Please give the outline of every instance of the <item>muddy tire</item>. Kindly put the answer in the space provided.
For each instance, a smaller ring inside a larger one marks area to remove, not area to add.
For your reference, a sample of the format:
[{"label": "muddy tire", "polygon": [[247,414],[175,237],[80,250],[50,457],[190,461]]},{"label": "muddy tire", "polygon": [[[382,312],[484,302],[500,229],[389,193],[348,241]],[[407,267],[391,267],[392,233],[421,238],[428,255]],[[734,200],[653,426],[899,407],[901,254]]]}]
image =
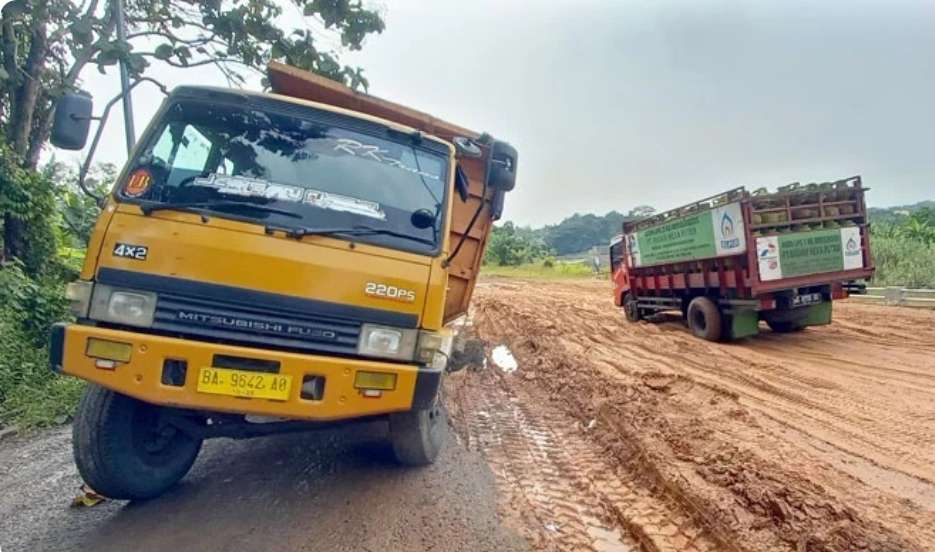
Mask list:
[{"label": "muddy tire", "polygon": [[710,341],[719,341],[723,335],[723,318],[717,305],[710,298],[704,297],[697,297],[689,303],[687,314],[687,323],[694,335],[703,339]]},{"label": "muddy tire", "polygon": [[773,332],[780,333],[791,333],[804,330],[806,326],[800,322],[796,321],[771,321],[767,320],[767,324]]},{"label": "muddy tire", "polygon": [[440,400],[431,408],[391,414],[389,419],[390,433],[390,439],[395,457],[400,464],[411,466],[423,466],[433,463],[444,446],[447,436],[448,428],[446,411]]},{"label": "muddy tire", "polygon": [[162,494],[187,474],[200,451],[202,440],[194,438],[161,420],[161,408],[117,393],[89,383],[78,406],[73,426],[73,453],[78,470],[85,482],[98,493],[114,499],[139,500],[153,498]]},{"label": "muddy tire", "polygon": [[638,306],[637,298],[630,293],[625,293],[623,300],[623,307],[627,320],[631,322],[636,322],[640,320],[642,316]]}]

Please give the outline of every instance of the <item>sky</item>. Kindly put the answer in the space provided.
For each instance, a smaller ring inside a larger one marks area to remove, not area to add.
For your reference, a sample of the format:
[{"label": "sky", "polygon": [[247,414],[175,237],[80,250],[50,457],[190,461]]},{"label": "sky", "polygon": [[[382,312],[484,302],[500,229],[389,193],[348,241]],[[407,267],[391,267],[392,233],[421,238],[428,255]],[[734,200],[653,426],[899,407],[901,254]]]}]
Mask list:
[{"label": "sky", "polygon": [[[524,226],[556,223],[575,212],[625,211],[644,203],[664,210],[737,186],[774,188],[791,182],[820,182],[862,174],[871,206],[893,206],[935,198],[935,1],[802,1],[665,0],[601,1],[385,0],[379,3],[388,26],[383,34],[368,38],[362,51],[342,53],[344,62],[363,67],[372,93],[512,143],[519,151],[517,188],[508,196],[504,217]],[[125,158],[120,109],[114,109],[98,158],[122,164]],[[100,107],[118,90],[116,73],[102,76],[90,67],[83,82]],[[169,84],[225,84],[219,75],[209,70],[185,71],[159,70],[159,76]],[[133,95],[138,135],[162,99],[152,87]]]}]

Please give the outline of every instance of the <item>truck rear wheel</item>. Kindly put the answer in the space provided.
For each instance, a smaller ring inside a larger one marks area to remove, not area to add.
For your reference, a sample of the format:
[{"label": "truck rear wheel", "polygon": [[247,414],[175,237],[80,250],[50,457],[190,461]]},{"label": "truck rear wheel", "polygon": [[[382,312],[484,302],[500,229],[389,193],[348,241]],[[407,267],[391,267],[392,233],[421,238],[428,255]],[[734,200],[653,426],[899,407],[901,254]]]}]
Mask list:
[{"label": "truck rear wheel", "polygon": [[85,482],[95,491],[110,498],[136,500],[153,498],[160,495],[177,483],[191,468],[201,448],[202,440],[192,437],[164,421],[161,415],[161,408],[106,389],[90,383],[85,390],[77,410],[73,426],[73,453],[78,470]]},{"label": "truck rear wheel", "polygon": [[695,336],[711,341],[718,341],[722,338],[723,332],[723,321],[721,313],[714,301],[707,297],[697,297],[689,303],[687,314],[687,322],[691,330]]},{"label": "truck rear wheel", "polygon": [[437,399],[434,405],[429,408],[391,414],[389,420],[391,444],[397,461],[403,465],[416,466],[421,466],[433,463],[444,446],[447,436],[447,415],[441,400]]}]

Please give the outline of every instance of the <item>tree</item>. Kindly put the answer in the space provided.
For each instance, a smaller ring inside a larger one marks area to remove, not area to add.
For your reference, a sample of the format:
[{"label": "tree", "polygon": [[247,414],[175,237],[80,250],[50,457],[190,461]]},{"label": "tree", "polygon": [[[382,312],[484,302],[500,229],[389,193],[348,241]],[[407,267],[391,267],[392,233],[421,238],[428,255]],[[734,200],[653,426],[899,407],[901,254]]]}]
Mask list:
[{"label": "tree", "polygon": [[536,239],[529,229],[521,228],[508,221],[499,226],[495,226],[491,233],[485,254],[485,262],[492,263],[503,266],[507,265],[512,266],[534,261],[542,257],[548,253],[548,249],[541,241]]},{"label": "tree", "polygon": [[[10,147],[1,153],[23,169],[34,170],[50,132],[55,103],[64,94],[76,90],[87,66],[95,66],[102,72],[122,59],[128,63],[132,79],[152,75],[150,69],[159,64],[188,69],[209,65],[216,66],[232,86],[244,83],[243,71],[258,71],[273,58],[358,88],[368,86],[360,68],[341,65],[335,53],[318,45],[319,27],[340,37],[341,45],[352,50],[360,49],[366,36],[383,31],[385,23],[377,12],[364,8],[361,0],[125,0],[128,43],[117,42],[111,2],[98,0],[15,0],[4,5],[0,14],[0,131]],[[28,213],[24,204],[5,204],[2,199],[22,195],[18,181],[0,179],[0,205],[3,209],[3,254],[0,258],[24,257],[30,244],[26,237]],[[302,15],[289,21],[301,24],[294,31],[282,30],[282,17],[286,9],[299,11]]]},{"label": "tree", "polygon": [[591,214],[576,214],[566,218],[556,225],[551,225],[544,228],[545,238],[546,243],[559,255],[563,255],[579,253],[589,250],[592,246],[606,247],[611,238],[622,231],[622,226],[625,216],[617,211],[612,211],[603,216]]},{"label": "tree", "polygon": [[656,213],[656,209],[654,207],[646,205],[640,205],[633,208],[627,213],[627,217],[635,219],[648,217],[653,215]]}]

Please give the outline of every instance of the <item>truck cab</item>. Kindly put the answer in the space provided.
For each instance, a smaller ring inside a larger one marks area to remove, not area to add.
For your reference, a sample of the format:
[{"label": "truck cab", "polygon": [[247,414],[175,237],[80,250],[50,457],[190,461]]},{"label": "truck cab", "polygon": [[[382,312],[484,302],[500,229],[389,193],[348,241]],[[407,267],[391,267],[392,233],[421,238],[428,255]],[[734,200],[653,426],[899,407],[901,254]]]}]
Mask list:
[{"label": "truck cab", "polygon": [[[205,437],[243,437],[371,418],[387,418],[394,453],[402,464],[428,464],[438,456],[446,430],[445,413],[438,397],[452,347],[452,334],[444,324],[458,313],[448,299],[454,257],[471,237],[468,265],[482,252],[495,204],[514,183],[516,154],[509,145],[475,133],[452,140],[361,111],[285,95],[185,85],[171,92],[134,149],[96,223],[80,278],[67,289],[76,321],[55,325],[51,345],[52,370],[89,381],[74,421],[75,458],[81,475],[96,492],[115,498],[140,499],[160,495],[188,472]],[[471,201],[478,205],[474,223],[463,220]],[[54,139],[68,143],[67,116]],[[474,275],[457,303],[466,308]],[[476,170],[464,171],[472,163],[486,167],[479,183]]]}]

